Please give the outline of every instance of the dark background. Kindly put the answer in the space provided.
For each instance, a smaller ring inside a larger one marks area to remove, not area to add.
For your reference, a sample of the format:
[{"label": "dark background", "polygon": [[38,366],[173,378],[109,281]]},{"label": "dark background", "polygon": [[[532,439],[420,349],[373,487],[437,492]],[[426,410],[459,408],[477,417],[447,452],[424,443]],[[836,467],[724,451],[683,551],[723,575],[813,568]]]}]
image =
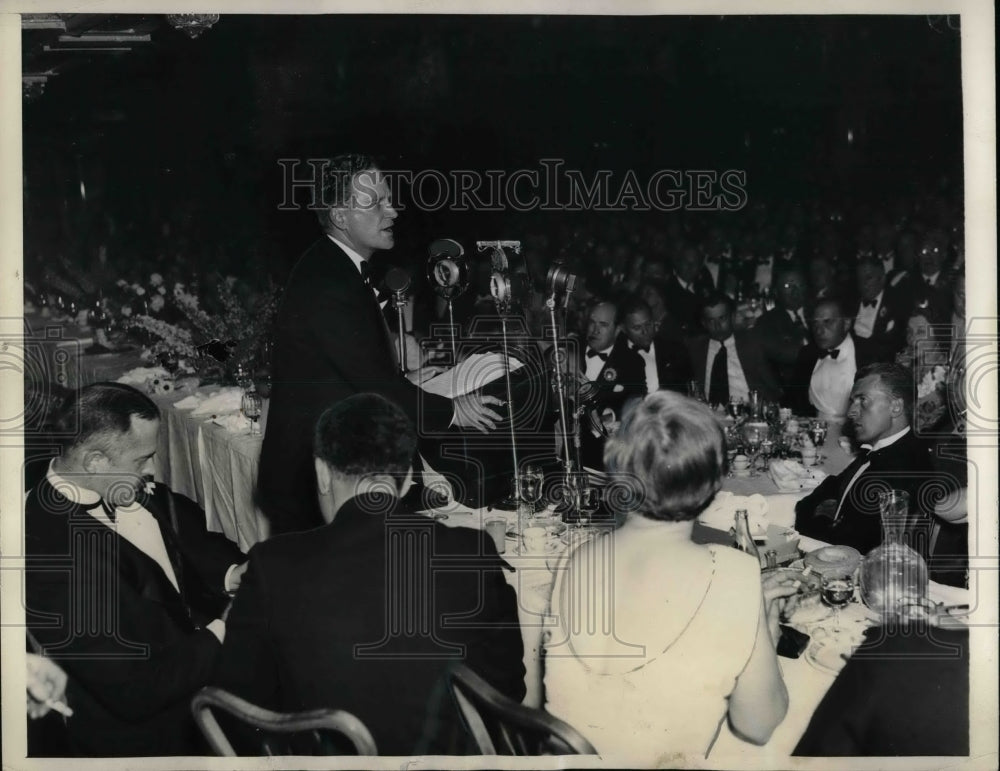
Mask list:
[{"label": "dark background", "polygon": [[[538,169],[539,158],[564,158],[567,168],[635,170],[640,179],[658,169],[746,169],[749,201],[784,202],[819,196],[862,204],[949,180],[961,190],[962,116],[959,33],[938,19],[921,16],[867,17],[225,16],[194,41],[165,24],[153,31],[151,44],[119,56],[95,58],[51,80],[44,94],[24,105],[26,260],[28,268],[61,253],[87,265],[103,242],[116,262],[179,254],[224,268],[271,272],[279,281],[318,231],[311,213],[278,211],[283,194],[278,158],[322,157],[350,150],[375,153],[387,167],[411,169]],[[396,251],[421,253],[432,237],[520,238],[526,215],[410,211],[400,217]],[[535,227],[567,215],[551,211],[530,218]]]}]

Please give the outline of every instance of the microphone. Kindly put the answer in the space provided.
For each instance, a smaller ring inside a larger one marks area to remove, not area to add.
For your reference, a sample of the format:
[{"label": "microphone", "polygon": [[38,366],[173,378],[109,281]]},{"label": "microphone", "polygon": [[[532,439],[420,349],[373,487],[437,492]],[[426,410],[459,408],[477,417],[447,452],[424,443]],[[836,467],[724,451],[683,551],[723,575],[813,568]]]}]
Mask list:
[{"label": "microphone", "polygon": [[385,286],[387,290],[395,295],[397,299],[401,299],[409,289],[411,284],[411,277],[409,272],[399,267],[393,267],[387,271],[384,281]]}]

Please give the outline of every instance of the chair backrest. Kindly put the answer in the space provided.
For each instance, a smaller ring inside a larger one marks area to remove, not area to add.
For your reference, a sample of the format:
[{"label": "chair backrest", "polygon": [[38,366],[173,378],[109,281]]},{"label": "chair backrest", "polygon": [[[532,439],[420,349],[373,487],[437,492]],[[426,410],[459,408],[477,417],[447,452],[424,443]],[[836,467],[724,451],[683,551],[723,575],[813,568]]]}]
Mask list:
[{"label": "chair backrest", "polygon": [[465,665],[458,665],[450,671],[449,685],[463,719],[482,755],[514,755],[519,756],[597,754],[593,746],[572,726],[540,709],[536,709],[517,703],[497,690]]},{"label": "chair backrest", "polygon": [[221,757],[238,755],[213,714],[213,709],[218,709],[232,716],[251,729],[259,755],[350,755],[369,756],[377,755],[376,745],[366,726],[356,716],[341,710],[323,709],[294,713],[278,713],[254,705],[220,688],[204,687],[194,696],[191,707],[196,723],[214,752]]}]

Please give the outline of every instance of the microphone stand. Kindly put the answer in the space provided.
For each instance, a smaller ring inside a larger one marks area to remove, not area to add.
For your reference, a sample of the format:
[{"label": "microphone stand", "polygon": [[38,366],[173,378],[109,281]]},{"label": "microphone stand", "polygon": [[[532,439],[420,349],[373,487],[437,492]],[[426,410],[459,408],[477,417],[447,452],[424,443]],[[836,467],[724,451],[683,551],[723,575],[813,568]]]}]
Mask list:
[{"label": "microphone stand", "polygon": [[567,422],[567,404],[566,387],[563,376],[562,367],[563,361],[568,363],[568,352],[562,349],[564,356],[561,362],[558,329],[556,313],[556,296],[554,292],[547,300],[546,304],[549,311],[553,334],[553,344],[557,393],[558,397],[560,418],[559,422],[564,454],[563,464],[567,472],[573,471],[573,462],[570,452],[570,445]]},{"label": "microphone stand", "polygon": [[405,375],[408,371],[406,359],[404,309],[407,303],[405,289],[393,291],[393,305],[397,312],[398,328],[397,344],[398,354],[398,367],[401,374]]}]

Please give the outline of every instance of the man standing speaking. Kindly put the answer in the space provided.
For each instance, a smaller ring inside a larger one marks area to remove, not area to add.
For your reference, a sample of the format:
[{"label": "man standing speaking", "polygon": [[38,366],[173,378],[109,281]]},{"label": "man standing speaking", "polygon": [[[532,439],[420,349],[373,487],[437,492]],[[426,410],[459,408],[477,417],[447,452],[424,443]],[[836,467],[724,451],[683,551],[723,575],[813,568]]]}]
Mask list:
[{"label": "man standing speaking", "polygon": [[312,456],[312,429],[324,409],[356,393],[377,392],[399,405],[416,426],[426,452],[429,436],[453,425],[488,432],[502,417],[487,406],[502,404],[494,397],[472,393],[451,400],[423,392],[400,372],[375,288],[369,277],[369,260],[376,251],[392,249],[394,242],[393,228],[397,213],[392,204],[388,184],[371,157],[355,154],[335,156],[324,166],[317,213],[323,234],[297,261],[285,288],[275,327],[273,387],[261,457],[258,487],[260,502],[275,533],[309,529],[322,523],[315,495],[315,474]]}]

